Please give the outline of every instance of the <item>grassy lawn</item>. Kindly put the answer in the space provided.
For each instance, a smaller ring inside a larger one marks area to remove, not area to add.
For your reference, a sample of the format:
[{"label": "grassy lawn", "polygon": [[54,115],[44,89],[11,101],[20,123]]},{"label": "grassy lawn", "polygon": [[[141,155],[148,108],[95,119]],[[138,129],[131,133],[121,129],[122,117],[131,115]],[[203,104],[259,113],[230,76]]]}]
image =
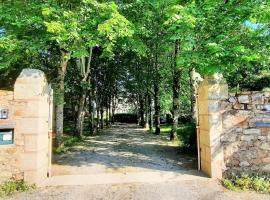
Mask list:
[{"label": "grassy lawn", "polygon": [[[178,137],[179,141],[176,142],[182,149],[194,152],[196,152],[196,129],[194,124],[190,123],[186,124],[183,124],[179,125],[177,132]],[[161,127],[161,135],[162,135],[166,136],[170,134],[172,125],[168,124],[162,124]],[[149,128],[147,131],[149,132]],[[152,130],[155,131],[155,130],[156,129]]]}]

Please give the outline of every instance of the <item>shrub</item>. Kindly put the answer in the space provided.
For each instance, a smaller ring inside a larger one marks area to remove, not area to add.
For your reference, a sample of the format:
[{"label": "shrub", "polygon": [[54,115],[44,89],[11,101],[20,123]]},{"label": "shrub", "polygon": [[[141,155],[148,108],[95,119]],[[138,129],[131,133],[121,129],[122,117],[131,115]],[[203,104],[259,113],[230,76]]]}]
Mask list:
[{"label": "shrub", "polygon": [[18,181],[11,180],[6,182],[1,185],[0,186],[0,197],[2,197],[10,195],[16,192],[23,192],[31,190],[35,188],[35,185],[31,185],[21,180],[19,181]]},{"label": "shrub", "polygon": [[192,123],[188,124],[186,124],[179,127],[177,131],[178,136],[180,141],[181,141],[181,146],[183,149],[184,150],[195,152],[196,152],[197,147],[196,144],[196,125]]},{"label": "shrub", "polygon": [[64,136],[63,139],[63,145],[54,149],[53,148],[53,152],[56,154],[59,154],[67,152],[70,147],[72,147],[78,143],[82,141],[82,139],[78,137],[70,136]]},{"label": "shrub", "polygon": [[270,193],[270,176],[268,175],[236,175],[232,174],[228,176],[227,176],[222,182],[225,187],[229,189],[234,191],[241,190],[253,190],[257,192],[268,193]]}]

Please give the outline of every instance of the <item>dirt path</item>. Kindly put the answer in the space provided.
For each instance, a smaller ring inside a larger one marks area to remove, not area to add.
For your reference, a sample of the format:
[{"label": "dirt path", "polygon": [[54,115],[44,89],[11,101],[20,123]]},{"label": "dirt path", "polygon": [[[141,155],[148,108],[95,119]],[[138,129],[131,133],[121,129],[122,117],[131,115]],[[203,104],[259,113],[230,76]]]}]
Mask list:
[{"label": "dirt path", "polygon": [[70,152],[60,155],[56,155],[54,158],[53,173],[52,171],[53,176],[77,174],[115,173],[141,172],[148,171],[167,171],[196,170],[196,156],[186,155],[181,154],[177,146],[170,145],[167,137],[150,134],[134,125],[121,124],[123,125],[116,125],[109,129],[104,131],[104,133],[94,137],[89,137],[79,145],[72,148]]}]

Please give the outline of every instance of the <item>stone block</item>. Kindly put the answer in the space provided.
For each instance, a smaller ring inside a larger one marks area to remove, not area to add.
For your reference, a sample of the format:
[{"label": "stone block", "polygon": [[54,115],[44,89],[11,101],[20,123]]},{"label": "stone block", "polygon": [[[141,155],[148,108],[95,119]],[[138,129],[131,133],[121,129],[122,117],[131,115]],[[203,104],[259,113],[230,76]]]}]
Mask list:
[{"label": "stone block", "polygon": [[203,82],[199,85],[198,90],[198,100],[199,102],[202,101],[208,100],[208,85],[205,85]]},{"label": "stone block", "polygon": [[266,141],[269,142],[270,142],[270,133],[268,136],[267,134],[267,138]]},{"label": "stone block", "polygon": [[206,161],[202,160],[201,165],[201,169],[204,173],[210,177],[211,177],[211,163],[210,163]]},{"label": "stone block", "polygon": [[247,104],[250,103],[250,97],[247,95],[241,95],[237,97],[239,103],[243,104]]},{"label": "stone block", "polygon": [[199,118],[200,130],[203,130],[208,131],[209,129],[209,115],[200,115]]},{"label": "stone block", "polygon": [[244,105],[242,104],[236,103],[233,105],[233,109],[238,110],[243,110],[244,109]]},{"label": "stone block", "polygon": [[48,119],[46,118],[20,118],[22,119],[18,120],[17,121],[16,127],[18,132],[25,134],[31,134],[29,135],[37,134],[35,135],[46,134],[47,136],[48,132]]},{"label": "stone block", "polygon": [[219,112],[221,108],[221,102],[218,100],[208,100],[208,113],[212,113]]},{"label": "stone block", "polygon": [[240,125],[247,120],[247,117],[243,116],[239,116],[229,115],[231,116],[226,116],[226,117],[223,121],[223,128],[226,129],[230,129],[236,126],[239,126]]},{"label": "stone block", "polygon": [[237,133],[242,133],[243,132],[243,128],[239,127],[240,128],[236,128],[235,131]]},{"label": "stone block", "polygon": [[210,132],[221,133],[222,131],[222,115],[219,113],[211,113],[213,114],[209,114],[208,117],[208,121],[209,125],[208,129]]},{"label": "stone block", "polygon": [[237,138],[237,134],[223,134],[221,137],[221,142],[235,142]]},{"label": "stone block", "polygon": [[48,86],[45,75],[42,71],[33,69],[24,69],[21,73],[19,77],[18,77],[14,86],[14,99],[17,100],[27,100],[40,99],[40,97],[48,96],[49,94]]},{"label": "stone block", "polygon": [[25,151],[29,152],[33,151],[33,152],[41,150],[48,148],[48,135],[44,134],[42,135],[25,135],[24,138],[24,147]]},{"label": "stone block", "polygon": [[263,173],[264,172],[268,172],[269,174],[270,170],[270,164],[268,164],[266,165],[262,168]]},{"label": "stone block", "polygon": [[33,100],[22,103],[16,106],[15,109],[14,113],[15,117],[48,117],[49,115],[49,105],[46,99],[42,99],[40,100]]},{"label": "stone block", "polygon": [[207,145],[205,146],[210,146],[210,136],[208,131],[201,130],[200,133],[200,144]]},{"label": "stone block", "polygon": [[31,171],[33,170],[25,171],[24,174],[24,179],[26,182],[39,185],[43,181],[47,178],[47,171],[46,167],[41,168],[36,170]]},{"label": "stone block", "polygon": [[265,157],[267,158],[263,158],[262,161],[263,163],[270,164],[270,157]]},{"label": "stone block", "polygon": [[256,109],[259,110],[263,110],[264,108],[264,104],[256,104]]},{"label": "stone block", "polygon": [[256,129],[252,128],[253,129],[246,129],[242,132],[246,135],[261,135],[261,130],[260,129]]},{"label": "stone block", "polygon": [[263,104],[264,100],[264,96],[263,93],[255,93],[251,95],[251,97],[253,104]]},{"label": "stone block", "polygon": [[210,147],[206,146],[207,145],[202,145],[201,148],[201,160],[211,163],[211,151]]},{"label": "stone block", "polygon": [[45,149],[38,152],[25,152],[21,155],[19,159],[20,167],[23,171],[25,171],[36,170],[45,166],[48,166],[48,162],[47,153],[46,149]]},{"label": "stone block", "polygon": [[244,135],[242,136],[241,137],[241,141],[251,141],[255,139],[256,138],[252,135]]},{"label": "stone block", "polygon": [[216,100],[227,99],[228,97],[228,85],[227,85],[225,80],[221,77],[215,76],[211,76],[213,77],[206,77],[203,82],[199,85],[198,91],[199,97],[199,101],[202,100],[209,100],[207,99]]},{"label": "stone block", "polygon": [[209,114],[208,105],[208,100],[201,100],[197,103],[199,103],[199,114],[202,115],[208,115]]},{"label": "stone block", "polygon": [[265,136],[258,136],[258,140],[265,141],[267,140],[267,137]]},{"label": "stone block", "polygon": [[265,136],[266,136],[270,135],[270,128],[268,127],[263,127],[259,128],[261,129],[261,134]]},{"label": "stone block", "polygon": [[270,151],[270,143],[266,142],[265,142],[261,144],[260,149]]},{"label": "stone block", "polygon": [[233,104],[237,103],[237,98],[234,96],[230,96],[228,100],[229,102]]},{"label": "stone block", "polygon": [[246,167],[250,166],[250,163],[246,161],[242,161],[242,163],[241,161],[239,165],[242,167]]},{"label": "stone block", "polygon": [[239,110],[236,114],[236,116],[244,116],[248,118],[250,118],[254,117],[254,112],[253,112],[249,110]]},{"label": "stone block", "polygon": [[209,88],[208,95],[208,99],[211,100],[223,100],[228,99],[228,85],[226,84],[221,84],[223,85],[217,84],[215,85],[211,85]]}]

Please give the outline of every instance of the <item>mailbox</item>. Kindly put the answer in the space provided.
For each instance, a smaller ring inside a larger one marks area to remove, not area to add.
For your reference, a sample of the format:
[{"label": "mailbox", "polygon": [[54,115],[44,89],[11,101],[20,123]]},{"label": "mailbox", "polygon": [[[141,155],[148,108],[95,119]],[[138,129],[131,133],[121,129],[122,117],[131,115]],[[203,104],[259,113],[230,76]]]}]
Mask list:
[{"label": "mailbox", "polygon": [[13,144],[14,140],[14,129],[0,129],[0,145],[6,145]]},{"label": "mailbox", "polygon": [[0,119],[8,119],[9,111],[8,109],[0,109]]}]

